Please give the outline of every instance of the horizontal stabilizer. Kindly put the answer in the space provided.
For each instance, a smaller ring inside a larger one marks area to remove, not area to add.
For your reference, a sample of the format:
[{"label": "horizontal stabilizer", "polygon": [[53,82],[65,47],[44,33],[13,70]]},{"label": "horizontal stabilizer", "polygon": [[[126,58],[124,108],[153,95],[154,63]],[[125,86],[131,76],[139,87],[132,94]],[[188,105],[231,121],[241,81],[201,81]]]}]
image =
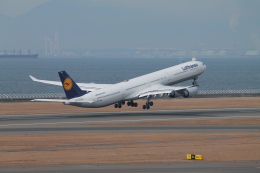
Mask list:
[{"label": "horizontal stabilizer", "polygon": [[34,81],[43,83],[55,85],[62,86],[62,83],[57,81],[53,81],[43,80],[38,79],[30,75],[29,77]]},{"label": "horizontal stabilizer", "polygon": [[74,100],[60,99],[34,99],[30,101],[41,102],[54,102],[69,103],[92,103],[95,101],[87,100],[76,101]]},{"label": "horizontal stabilizer", "polygon": [[34,99],[30,101],[43,102],[67,102],[70,100],[60,99]]}]

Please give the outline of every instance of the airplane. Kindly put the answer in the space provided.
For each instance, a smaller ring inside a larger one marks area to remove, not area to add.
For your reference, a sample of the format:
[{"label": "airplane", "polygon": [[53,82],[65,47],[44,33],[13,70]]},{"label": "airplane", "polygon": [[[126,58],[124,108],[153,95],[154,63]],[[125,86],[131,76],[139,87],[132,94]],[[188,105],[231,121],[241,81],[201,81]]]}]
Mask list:
[{"label": "airplane", "polygon": [[[127,105],[133,107],[139,106],[135,100],[140,99],[146,99],[146,103],[143,105],[143,109],[150,109],[151,106],[153,106],[153,101],[151,101],[153,98],[158,97],[166,96],[172,98],[181,97],[188,98],[193,96],[197,94],[198,90],[198,85],[197,80],[199,75],[201,75],[206,69],[206,65],[202,62],[192,58],[192,61],[187,62],[174,66],[154,72],[131,79],[127,80],[114,84],[106,84],[84,83],[75,83],[73,79],[64,71],[58,72],[61,82],[55,81],[41,80],[34,77],[30,75],[29,77],[34,81],[54,85],[63,86],[64,91],[66,95],[67,99],[35,99],[31,101],[54,102],[60,102],[66,105],[78,106],[79,107],[96,108],[103,107],[114,104],[114,108],[121,108],[127,101]],[[193,79],[192,86],[171,86],[192,79]]]}]

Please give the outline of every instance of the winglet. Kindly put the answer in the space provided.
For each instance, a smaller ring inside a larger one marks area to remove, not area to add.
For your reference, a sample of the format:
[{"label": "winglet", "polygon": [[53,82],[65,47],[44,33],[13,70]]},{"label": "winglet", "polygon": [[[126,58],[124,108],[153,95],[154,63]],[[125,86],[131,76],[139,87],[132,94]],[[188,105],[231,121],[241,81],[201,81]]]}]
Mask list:
[{"label": "winglet", "polygon": [[34,77],[30,75],[29,77],[34,81],[36,81],[38,80]]},{"label": "winglet", "polygon": [[62,72],[58,72],[58,73],[60,77],[61,83],[62,81],[63,88],[65,92],[67,98],[70,99],[77,97],[79,97],[87,93],[83,91],[82,91],[69,75],[64,71],[60,71]]}]

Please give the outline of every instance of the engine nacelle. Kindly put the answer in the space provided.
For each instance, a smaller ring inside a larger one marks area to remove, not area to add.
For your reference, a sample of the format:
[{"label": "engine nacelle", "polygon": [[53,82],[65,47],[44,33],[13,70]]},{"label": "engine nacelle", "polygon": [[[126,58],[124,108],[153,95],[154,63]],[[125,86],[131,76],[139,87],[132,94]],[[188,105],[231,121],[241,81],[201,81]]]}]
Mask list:
[{"label": "engine nacelle", "polygon": [[198,90],[198,88],[196,87],[190,87],[192,88],[188,88],[182,91],[181,90],[181,95],[186,98],[191,97],[197,94]]},{"label": "engine nacelle", "polygon": [[181,94],[174,91],[172,91],[169,95],[170,98],[175,98],[181,96]]}]

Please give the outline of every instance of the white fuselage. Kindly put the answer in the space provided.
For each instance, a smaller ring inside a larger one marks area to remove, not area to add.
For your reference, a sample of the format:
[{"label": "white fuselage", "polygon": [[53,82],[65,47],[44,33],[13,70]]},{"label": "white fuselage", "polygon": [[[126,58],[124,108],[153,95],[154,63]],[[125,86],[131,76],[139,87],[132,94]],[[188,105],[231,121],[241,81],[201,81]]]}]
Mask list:
[{"label": "white fuselage", "polygon": [[[128,80],[97,90],[76,98],[70,99],[68,104],[83,107],[90,107],[94,108],[107,106],[121,101],[128,100],[133,100],[138,99],[138,93],[143,90],[150,88],[157,85],[166,85],[170,86],[181,82],[196,78],[205,71],[206,67],[202,62],[198,61],[192,61],[174,66],[158,71]],[[83,101],[86,100],[86,102]]]}]

